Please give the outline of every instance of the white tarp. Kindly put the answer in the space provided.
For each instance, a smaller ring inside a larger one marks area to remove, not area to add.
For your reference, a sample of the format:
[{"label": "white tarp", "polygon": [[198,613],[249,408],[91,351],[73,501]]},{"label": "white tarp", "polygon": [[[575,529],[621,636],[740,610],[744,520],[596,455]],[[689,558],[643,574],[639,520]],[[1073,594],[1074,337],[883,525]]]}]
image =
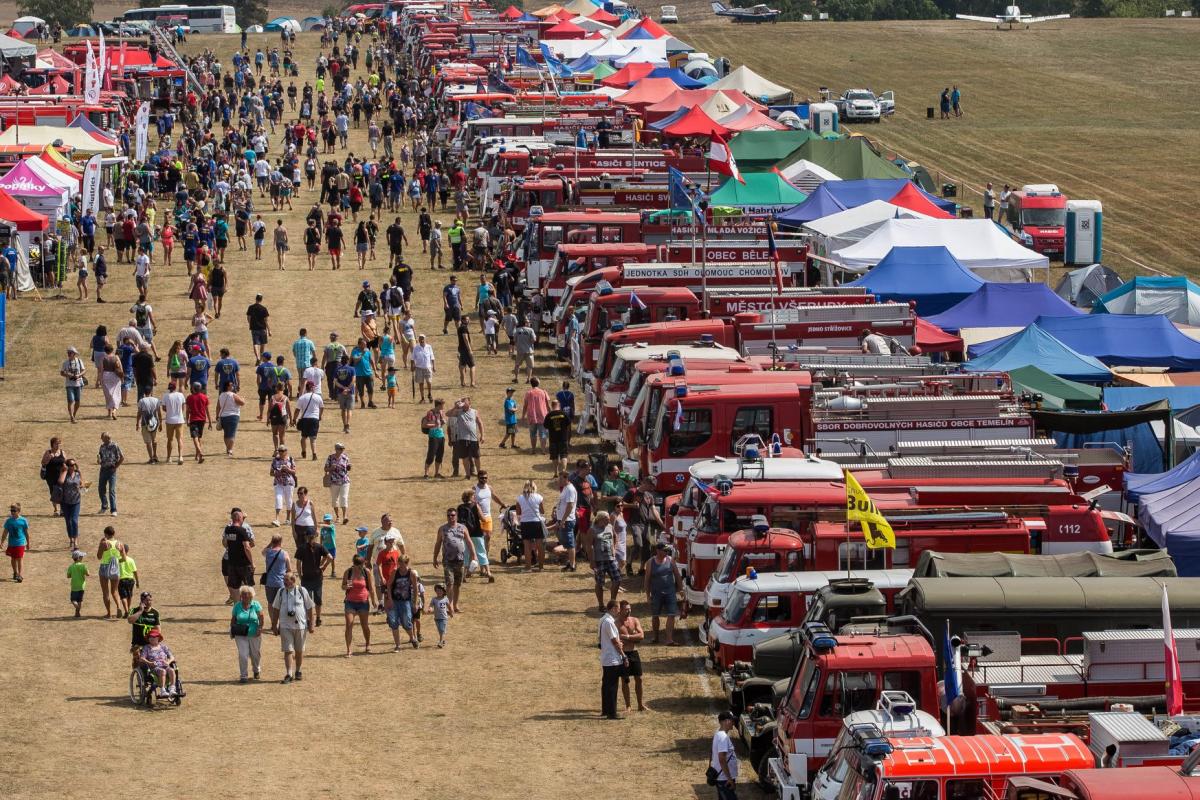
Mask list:
[{"label": "white tarp", "polygon": [[[624,56],[618,58],[613,62],[618,68],[634,63],[646,63],[658,66],[667,66],[665,43],[661,40],[638,40],[638,46]],[[592,55],[596,57],[594,51]]]},{"label": "white tarp", "polygon": [[780,174],[791,184],[807,194],[811,194],[822,182],[833,180],[841,180],[841,178],[819,164],[804,159],[800,159],[779,170]]},{"label": "white tarp", "polygon": [[792,96],[791,90],[767,80],[743,65],[708,87],[714,89],[736,89],[751,98],[769,103],[783,102]]},{"label": "white tarp", "polygon": [[57,140],[81,153],[90,155],[98,153],[115,156],[117,147],[102,143],[80,128],[70,128],[46,125],[18,126],[14,125],[0,134],[0,144],[7,145],[23,144],[30,145],[51,145]]},{"label": "white tarp", "polygon": [[820,253],[832,253],[855,244],[869,236],[890,220],[899,218],[906,219],[931,219],[927,215],[880,200],[874,200],[859,206],[826,216],[805,224],[804,228],[817,236]]},{"label": "white tarp", "polygon": [[740,110],[742,104],[736,101],[724,93],[717,91],[710,98],[701,105],[701,110],[714,120],[731,115]]},{"label": "white tarp", "polygon": [[1031,270],[1049,270],[1048,258],[1013,241],[992,222],[985,219],[889,219],[869,236],[857,243],[833,252],[831,257],[849,271],[861,273],[866,271],[883,259],[896,246],[945,246],[961,264],[987,280],[1012,282],[1031,280]]},{"label": "white tarp", "polygon": [[[581,16],[572,19],[570,22],[590,32],[601,31],[606,32],[612,30],[612,26],[606,24],[602,22],[585,17]],[[585,2],[590,2],[590,0],[585,0]]]}]

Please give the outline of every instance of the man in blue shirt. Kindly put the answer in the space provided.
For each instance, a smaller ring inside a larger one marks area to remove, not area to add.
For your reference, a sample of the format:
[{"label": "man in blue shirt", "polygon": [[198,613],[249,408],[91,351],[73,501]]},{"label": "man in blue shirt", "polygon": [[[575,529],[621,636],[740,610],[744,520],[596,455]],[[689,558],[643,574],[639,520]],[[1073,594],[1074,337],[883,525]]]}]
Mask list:
[{"label": "man in blue shirt", "polygon": [[350,355],[343,353],[338,366],[334,369],[332,393],[337,399],[343,424],[343,433],[350,433],[350,420],[354,402],[356,372],[350,361]]},{"label": "man in blue shirt", "polygon": [[94,253],[96,218],[90,210],[80,218],[80,225],[82,233],[83,245],[90,255]]},{"label": "man in blue shirt", "polygon": [[201,351],[196,350],[188,362],[189,372],[189,384],[199,384],[204,392],[207,392],[207,387],[211,362]]},{"label": "man in blue shirt", "polygon": [[514,397],[515,387],[508,387],[505,392],[505,398],[503,402],[503,414],[505,426],[505,432],[499,445],[501,449],[507,448],[507,443],[511,441],[513,448],[518,449],[516,438],[518,422],[517,407],[517,402]]},{"label": "man in blue shirt", "polygon": [[357,345],[351,352],[350,358],[354,368],[356,389],[359,400],[359,407],[363,409],[363,395],[365,391],[367,403],[366,407],[374,409],[376,406],[373,401],[373,391],[374,385],[373,352],[364,338],[360,338]]},{"label": "man in blue shirt", "polygon": [[312,358],[315,354],[315,343],[307,337],[307,329],[302,327],[299,331],[299,338],[292,344],[292,351],[295,362],[298,376],[304,373],[303,372],[311,363]]},{"label": "man in blue shirt", "polygon": [[217,384],[218,392],[223,392],[230,389],[236,392],[240,387],[240,382],[238,374],[240,367],[239,363],[230,356],[229,348],[221,348],[220,353],[221,357],[216,364]]},{"label": "man in blue shirt", "polygon": [[255,371],[258,396],[258,420],[261,421],[266,403],[273,393],[274,389],[274,367],[272,363],[272,357],[270,352],[263,352],[261,361],[256,367]]}]

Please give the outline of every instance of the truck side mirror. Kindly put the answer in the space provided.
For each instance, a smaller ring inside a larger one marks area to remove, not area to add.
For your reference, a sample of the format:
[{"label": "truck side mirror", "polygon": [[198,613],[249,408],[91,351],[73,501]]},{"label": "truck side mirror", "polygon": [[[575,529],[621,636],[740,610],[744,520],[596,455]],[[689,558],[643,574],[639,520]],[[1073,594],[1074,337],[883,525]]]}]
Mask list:
[{"label": "truck side mirror", "polygon": [[673,516],[677,514],[679,510],[679,503],[677,502],[671,505],[668,510],[668,513]]}]

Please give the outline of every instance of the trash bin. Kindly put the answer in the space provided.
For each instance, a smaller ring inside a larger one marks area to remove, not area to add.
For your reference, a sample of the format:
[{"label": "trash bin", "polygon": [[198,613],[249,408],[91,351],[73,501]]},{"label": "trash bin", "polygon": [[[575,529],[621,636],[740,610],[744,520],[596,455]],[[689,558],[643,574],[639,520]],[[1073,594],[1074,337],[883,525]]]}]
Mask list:
[{"label": "trash bin", "polygon": [[944,183],[942,186],[942,196],[946,198],[957,197],[957,188],[955,183]]},{"label": "trash bin", "polygon": [[935,107],[927,107],[927,119],[935,119]]},{"label": "trash bin", "polygon": [[974,217],[973,210],[970,206],[959,206],[959,214],[960,218],[966,219],[970,219]]}]

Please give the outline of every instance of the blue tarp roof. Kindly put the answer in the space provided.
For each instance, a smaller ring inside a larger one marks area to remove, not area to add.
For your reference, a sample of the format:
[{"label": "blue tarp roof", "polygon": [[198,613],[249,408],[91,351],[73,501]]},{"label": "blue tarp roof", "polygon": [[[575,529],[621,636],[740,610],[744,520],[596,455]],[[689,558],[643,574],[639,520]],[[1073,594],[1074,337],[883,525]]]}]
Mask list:
[{"label": "blue tarp roof", "polygon": [[1103,382],[1111,379],[1111,372],[1097,359],[1078,353],[1049,334],[1037,325],[1032,325],[1011,337],[1007,337],[1004,344],[984,355],[969,361],[963,367],[968,371],[1006,371],[1032,365],[1052,374],[1066,379],[1088,383]]},{"label": "blue tarp roof", "polygon": [[1142,494],[1138,511],[1138,519],[1149,537],[1161,547],[1165,547],[1175,560],[1181,576],[1194,576],[1200,573],[1200,478],[1193,479],[1158,492]]},{"label": "blue tarp roof", "polygon": [[1171,470],[1158,473],[1125,473],[1124,478],[1125,498],[1131,502],[1138,502],[1142,496],[1158,493],[1178,486],[1200,477],[1200,451],[1197,451]]},{"label": "blue tarp roof", "polygon": [[[853,208],[874,200],[889,200],[908,184],[913,182],[904,178],[884,179],[874,179],[848,180],[827,182],[832,193],[846,208]],[[956,204],[952,201],[940,198],[927,192],[918,185],[913,184],[927,199],[952,214],[956,213]]]},{"label": "blue tarp roof", "polygon": [[1069,304],[1043,283],[1010,283],[988,282],[972,295],[950,309],[926,320],[947,331],[956,332],[964,328],[987,327],[1024,327],[1040,316],[1061,316],[1076,315],[1083,313]]},{"label": "blue tarp roof", "polygon": [[1107,387],[1104,391],[1104,402],[1109,409],[1115,411],[1125,410],[1163,400],[1169,401],[1173,411],[1187,409],[1200,403],[1200,387],[1188,386],[1166,386],[1160,387],[1123,386],[1119,387]]},{"label": "blue tarp roof", "polygon": [[670,116],[656,122],[649,123],[650,128],[661,131],[672,124],[677,121],[691,111],[691,106],[685,106],[672,113]]},{"label": "blue tarp roof", "polygon": [[625,40],[653,40],[657,38],[655,35],[641,26],[639,26],[634,28],[628,33],[621,38]]},{"label": "blue tarp roof", "polygon": [[[1045,331],[1079,353],[1092,356],[1110,365],[1153,366],[1182,371],[1200,370],[1200,343],[1184,335],[1163,315],[1144,315],[1086,314],[1075,316],[1041,316],[1034,321]],[[982,355],[1003,345],[1011,336],[970,347],[971,356]]]},{"label": "blue tarp roof", "polygon": [[691,78],[679,69],[671,67],[658,67],[651,71],[646,77],[651,78],[668,78],[682,88],[687,89],[693,89],[700,88],[706,85],[705,82]]},{"label": "blue tarp roof", "polygon": [[776,216],[777,221],[781,224],[799,227],[806,223],[846,210],[848,207],[839,201],[829,189],[829,185],[839,181],[825,181],[820,184],[808,197],[805,201]]},{"label": "blue tarp roof", "polygon": [[574,71],[587,71],[593,69],[601,63],[593,56],[589,54],[585,54],[571,62],[567,65]]},{"label": "blue tarp roof", "polygon": [[883,300],[916,301],[918,315],[925,316],[944,311],[978,290],[984,282],[965,267],[943,246],[893,247],[883,259],[865,275],[846,285],[866,287]]},{"label": "blue tarp roof", "polygon": [[523,13],[519,18],[518,16],[517,21],[532,21],[536,22],[541,20],[539,18],[528,13]]}]

